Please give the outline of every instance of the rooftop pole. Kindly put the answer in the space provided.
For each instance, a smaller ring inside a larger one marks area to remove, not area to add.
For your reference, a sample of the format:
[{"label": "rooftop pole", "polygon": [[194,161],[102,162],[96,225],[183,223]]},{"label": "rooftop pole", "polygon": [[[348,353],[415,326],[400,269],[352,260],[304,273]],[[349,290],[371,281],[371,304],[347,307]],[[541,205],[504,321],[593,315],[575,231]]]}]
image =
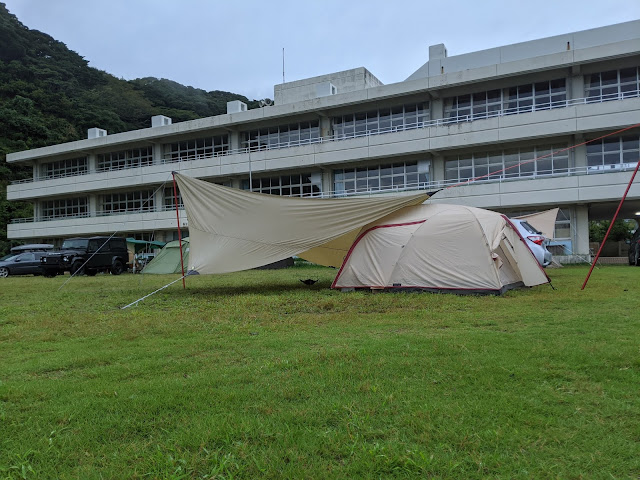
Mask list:
[{"label": "rooftop pole", "polygon": [[182,276],[183,289],[186,289],[184,268],[183,259],[182,241],[180,224],[179,215],[179,209],[177,189],[176,181],[175,176],[176,172],[174,170],[172,173],[173,181],[174,197],[175,201],[177,224],[180,255]]},{"label": "rooftop pole", "polygon": [[607,231],[605,235],[598,251],[589,271],[587,276],[581,288],[583,291],[596,264],[602,251],[606,241],[619,213],[628,193],[640,166],[640,158],[637,164],[626,189]]}]

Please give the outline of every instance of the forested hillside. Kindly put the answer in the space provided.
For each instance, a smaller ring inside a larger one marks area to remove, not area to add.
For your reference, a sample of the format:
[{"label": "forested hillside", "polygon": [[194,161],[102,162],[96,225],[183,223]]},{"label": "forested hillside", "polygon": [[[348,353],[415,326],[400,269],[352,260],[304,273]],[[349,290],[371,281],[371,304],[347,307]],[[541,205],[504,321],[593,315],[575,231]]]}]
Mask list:
[{"label": "forested hillside", "polygon": [[247,103],[249,108],[258,108],[258,101],[251,101],[240,95],[219,91],[206,91],[182,85],[169,80],[149,77],[128,81],[116,78],[108,73],[88,66],[88,61],[45,33],[27,28],[0,2],[0,254],[9,249],[9,243],[6,238],[6,226],[11,218],[32,216],[31,206],[22,202],[7,202],[6,187],[10,181],[31,176],[31,170],[6,163],[6,153],[86,138],[87,128],[100,127],[111,133],[149,127],[151,116],[161,114],[171,117],[175,122],[226,113],[226,101],[239,99]]}]

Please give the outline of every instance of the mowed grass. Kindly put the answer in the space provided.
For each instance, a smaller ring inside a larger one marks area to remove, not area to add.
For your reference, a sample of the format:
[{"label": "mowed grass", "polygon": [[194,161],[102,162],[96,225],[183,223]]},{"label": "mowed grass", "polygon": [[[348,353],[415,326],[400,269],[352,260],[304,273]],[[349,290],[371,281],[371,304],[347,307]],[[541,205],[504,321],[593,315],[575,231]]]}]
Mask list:
[{"label": "mowed grass", "polygon": [[[61,291],[56,290],[67,278],[10,278],[0,281],[0,478],[54,479],[153,478],[163,479],[350,478],[639,478],[640,466],[640,268],[621,266],[596,269],[585,291],[579,290],[588,268],[572,266],[548,271],[556,290],[547,285],[494,296],[345,293],[328,289],[335,270],[311,267],[188,278],[185,292],[179,282],[125,311],[119,308],[170,282],[177,276],[102,275],[72,279]],[[308,288],[299,279],[320,279]]]}]

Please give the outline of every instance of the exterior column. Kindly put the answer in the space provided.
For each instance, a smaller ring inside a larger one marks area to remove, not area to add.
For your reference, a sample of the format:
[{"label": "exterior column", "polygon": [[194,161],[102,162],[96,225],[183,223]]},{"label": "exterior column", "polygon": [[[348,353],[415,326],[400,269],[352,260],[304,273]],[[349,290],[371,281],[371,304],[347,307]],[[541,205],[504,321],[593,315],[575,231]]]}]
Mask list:
[{"label": "exterior column", "polygon": [[[154,211],[159,212],[164,210],[164,200],[165,196],[164,189],[158,189],[155,193],[153,201],[154,201]],[[168,186],[169,182],[167,182]]]},{"label": "exterior column", "polygon": [[331,120],[329,117],[325,116],[320,116],[319,123],[320,132],[320,136],[324,138],[329,137],[332,135],[331,128]]},{"label": "exterior column", "polygon": [[39,201],[34,201],[33,204],[33,215],[34,221],[38,221],[41,217],[42,213],[41,202]]},{"label": "exterior column", "polygon": [[98,196],[94,194],[90,194],[88,199],[89,205],[88,204],[89,210],[89,216],[91,217],[95,217],[97,216],[98,208]]},{"label": "exterior column", "polygon": [[445,161],[443,156],[439,154],[433,154],[432,156],[430,174],[431,178],[431,182],[441,184],[445,181]]},{"label": "exterior column", "polygon": [[444,115],[444,106],[443,108],[444,103],[442,98],[432,98],[430,102],[430,119],[433,120],[442,119]]},{"label": "exterior column", "polygon": [[240,133],[237,131],[230,131],[229,134],[229,146],[230,150],[235,151],[239,149],[240,149]]},{"label": "exterior column", "polygon": [[40,166],[39,162],[35,162],[33,165],[33,182],[38,181],[40,174],[39,175]]},{"label": "exterior column", "polygon": [[163,145],[159,143],[153,143],[152,146],[152,158],[153,164],[159,164],[162,162],[163,154]]},{"label": "exterior column", "polygon": [[[573,238],[573,253],[581,255],[589,255],[589,224],[588,207],[585,205],[579,205],[575,207],[575,221],[571,223],[575,224],[575,230],[572,236]],[[591,260],[590,255],[588,260]]]},{"label": "exterior column", "polygon": [[334,187],[333,182],[333,172],[328,169],[323,169],[322,174],[322,191],[324,197],[329,196],[333,196]]},{"label": "exterior column", "polygon": [[573,69],[572,74],[569,78],[569,85],[567,85],[567,98],[569,99],[584,98],[585,94],[584,89],[584,75],[580,73],[579,68]]},{"label": "exterior column", "polygon": [[[572,149],[573,158],[575,167],[587,167],[587,145],[581,145]],[[583,134],[578,134],[573,136],[573,145],[576,145],[585,141]]]},{"label": "exterior column", "polygon": [[97,156],[94,154],[88,154],[87,157],[87,169],[88,173],[95,173],[97,170]]}]

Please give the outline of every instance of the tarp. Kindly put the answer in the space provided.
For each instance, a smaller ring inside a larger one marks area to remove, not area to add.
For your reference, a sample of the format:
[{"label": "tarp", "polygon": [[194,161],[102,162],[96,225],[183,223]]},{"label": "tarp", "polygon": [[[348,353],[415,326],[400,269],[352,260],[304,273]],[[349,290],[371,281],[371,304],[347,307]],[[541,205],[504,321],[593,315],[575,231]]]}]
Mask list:
[{"label": "tarp", "polygon": [[[181,273],[180,248],[180,242],[178,240],[167,243],[164,247],[142,270],[142,274],[162,274]],[[182,239],[183,260],[186,274],[189,257],[190,245],[189,237]]]},{"label": "tarp", "polygon": [[165,246],[166,242],[152,241],[139,240],[129,237],[125,239],[127,244],[132,246],[133,250],[137,253],[142,250],[155,249],[159,249]]},{"label": "tarp", "polygon": [[384,218],[365,226],[352,246],[332,286],[336,288],[362,288],[383,289],[406,288],[441,291],[501,293],[510,288],[523,285],[532,286],[547,283],[549,279],[522,238],[505,216],[491,211],[471,207],[443,204],[431,204],[404,208]]},{"label": "tarp", "polygon": [[[224,273],[254,268],[297,255],[312,259],[317,264],[334,265],[341,263],[340,253],[336,254],[331,244],[350,243],[361,227],[406,206],[421,204],[428,198],[428,194],[415,194],[403,196],[383,196],[330,199],[286,197],[248,192],[213,184],[175,173],[175,177],[186,209],[191,247],[188,268],[202,274]],[[308,251],[310,256],[300,255]]]},{"label": "tarp", "polygon": [[547,239],[554,239],[555,224],[559,210],[559,208],[554,208],[552,209],[532,214],[515,217],[514,218],[527,221],[532,226],[543,234]]}]

